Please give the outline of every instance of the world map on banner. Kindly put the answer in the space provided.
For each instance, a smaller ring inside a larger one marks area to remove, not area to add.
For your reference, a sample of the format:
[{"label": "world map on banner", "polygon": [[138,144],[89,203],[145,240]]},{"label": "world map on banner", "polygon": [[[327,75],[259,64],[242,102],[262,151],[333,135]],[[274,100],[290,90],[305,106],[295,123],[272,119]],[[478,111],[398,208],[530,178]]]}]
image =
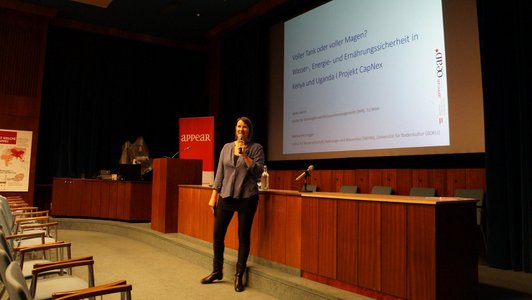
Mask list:
[{"label": "world map on banner", "polygon": [[6,166],[10,166],[12,164],[12,160],[15,159],[22,161],[24,160],[24,156],[26,152],[25,148],[18,147],[14,147],[12,148],[4,149],[3,153],[0,156],[0,160],[4,161],[4,165]]},{"label": "world map on banner", "polygon": [[31,155],[32,131],[17,131],[1,129],[0,132],[0,191],[17,192],[23,192],[28,191],[29,185],[29,178]]}]

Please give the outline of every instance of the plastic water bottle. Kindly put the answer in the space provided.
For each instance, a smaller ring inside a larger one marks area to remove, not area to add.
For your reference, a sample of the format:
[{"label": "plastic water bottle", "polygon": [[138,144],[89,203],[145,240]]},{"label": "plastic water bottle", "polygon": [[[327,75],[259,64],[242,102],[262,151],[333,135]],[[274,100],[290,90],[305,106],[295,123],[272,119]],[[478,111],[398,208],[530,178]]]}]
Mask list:
[{"label": "plastic water bottle", "polygon": [[269,175],[267,170],[267,166],[265,165],[264,164],[263,171],[263,172],[261,176],[260,186],[262,190],[267,190],[269,187]]}]

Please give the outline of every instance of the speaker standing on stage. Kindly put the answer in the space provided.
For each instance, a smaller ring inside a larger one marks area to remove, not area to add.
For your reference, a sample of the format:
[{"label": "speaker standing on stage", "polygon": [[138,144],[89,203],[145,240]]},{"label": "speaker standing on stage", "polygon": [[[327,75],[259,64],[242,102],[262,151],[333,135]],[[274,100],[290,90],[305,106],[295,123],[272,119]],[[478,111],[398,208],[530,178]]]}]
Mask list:
[{"label": "speaker standing on stage", "polygon": [[214,253],[213,264],[213,272],[201,280],[201,284],[207,284],[223,278],[224,241],[228,226],[235,212],[238,212],[238,237],[239,241],[238,256],[234,285],[235,291],[240,292],[244,290],[243,276],[245,271],[250,249],[251,228],[258,204],[259,194],[257,182],[263,171],[265,156],[261,145],[252,141],[253,127],[251,120],[246,117],[239,117],[235,129],[235,141],[225,144],[220,153],[214,184],[214,188],[209,202],[215,216],[213,238],[213,249]]}]

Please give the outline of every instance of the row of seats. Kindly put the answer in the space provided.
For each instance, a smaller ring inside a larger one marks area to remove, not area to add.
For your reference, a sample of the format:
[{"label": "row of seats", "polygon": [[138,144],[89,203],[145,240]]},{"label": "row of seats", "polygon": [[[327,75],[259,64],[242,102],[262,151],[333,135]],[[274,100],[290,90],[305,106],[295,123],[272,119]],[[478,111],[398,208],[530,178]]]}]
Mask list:
[{"label": "row of seats", "polygon": [[[392,188],[389,186],[373,186],[371,193],[374,194],[381,194],[388,195],[392,194]],[[339,192],[344,193],[358,193],[358,186],[354,185],[342,185],[340,188]],[[302,187],[301,192],[316,192],[318,189],[317,185],[313,184],[306,184],[306,185]],[[434,192],[435,194],[435,189]]]},{"label": "row of seats", "polygon": [[[481,189],[456,189],[454,196],[457,197],[470,198],[474,198],[481,199],[478,201],[483,201],[484,195],[484,191]],[[411,196],[419,196],[432,197],[436,196],[436,189],[429,187],[411,187],[409,194]],[[370,194],[392,195],[392,186],[373,186]],[[341,185],[339,192],[344,193],[358,193],[358,186],[354,185]],[[318,189],[317,185],[312,184],[308,184],[303,186],[301,190],[303,192],[316,192]]]},{"label": "row of seats", "polygon": [[[410,196],[435,196],[436,192],[437,191],[433,188],[412,187],[410,191]],[[373,186],[370,194],[375,194],[392,195],[392,187],[388,186]],[[339,192],[344,193],[358,193],[358,186],[354,185],[341,185]],[[317,185],[308,184],[301,189],[302,192],[308,191],[306,192],[314,192],[318,190]]]},{"label": "row of seats", "polygon": [[[482,217],[484,201],[484,190],[480,189],[456,189],[453,197],[469,198],[473,198],[478,199],[476,204],[477,212],[477,224],[480,226],[482,222]],[[432,197],[436,196],[436,189],[429,187],[411,187],[409,194],[411,196],[417,196]],[[371,193],[372,194],[392,195],[392,188],[389,186],[373,186]],[[358,193],[358,186],[354,185],[344,185],[340,187],[340,193]],[[307,185],[307,191],[317,191],[317,186],[315,185]],[[484,231],[482,233],[484,240],[485,238]]]},{"label": "row of seats", "polygon": [[[94,261],[92,256],[71,258],[71,243],[59,240],[57,234],[58,222],[50,222],[48,211],[38,211],[37,207],[30,206],[21,197],[5,197],[0,194],[0,275],[1,283],[0,299],[5,299],[5,293],[12,300],[55,299],[83,299],[112,294],[120,294],[122,299],[131,299],[132,286],[123,280],[95,286],[94,272],[93,267]],[[87,279],[73,275],[72,268],[87,268]]]}]

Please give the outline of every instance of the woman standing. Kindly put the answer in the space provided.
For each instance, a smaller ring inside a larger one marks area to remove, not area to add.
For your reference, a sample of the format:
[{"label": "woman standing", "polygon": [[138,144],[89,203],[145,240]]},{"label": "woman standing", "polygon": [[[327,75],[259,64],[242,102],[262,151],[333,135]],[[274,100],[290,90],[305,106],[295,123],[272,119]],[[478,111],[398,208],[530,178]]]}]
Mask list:
[{"label": "woman standing", "polygon": [[240,292],[244,290],[243,278],[250,250],[251,229],[259,198],[257,182],[263,170],[265,156],[261,145],[252,141],[253,127],[251,120],[246,117],[239,117],[235,127],[235,141],[226,143],[220,153],[214,184],[214,188],[209,203],[215,216],[213,239],[213,249],[214,253],[213,266],[213,272],[201,280],[201,284],[208,284],[223,278],[224,241],[228,226],[235,212],[238,212],[238,237],[239,241],[238,256],[234,285],[235,291]]}]

